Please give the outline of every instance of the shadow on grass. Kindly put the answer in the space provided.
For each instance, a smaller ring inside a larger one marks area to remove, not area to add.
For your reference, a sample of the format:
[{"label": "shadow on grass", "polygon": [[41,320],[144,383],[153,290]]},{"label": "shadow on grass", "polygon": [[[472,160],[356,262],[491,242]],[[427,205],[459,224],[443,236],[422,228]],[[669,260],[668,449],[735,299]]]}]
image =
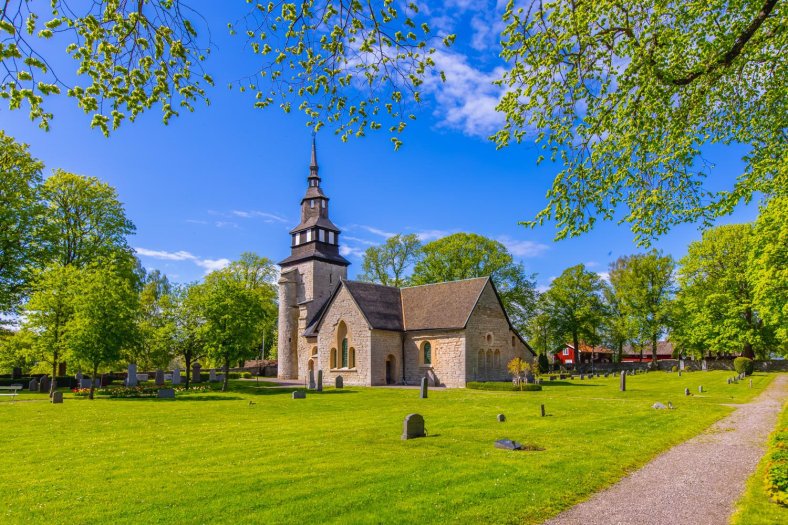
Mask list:
[{"label": "shadow on grass", "polygon": [[140,397],[116,398],[112,398],[108,396],[98,397],[95,399],[105,399],[113,401],[137,401],[160,402],[183,401],[220,401],[241,400],[245,399],[237,396],[225,395],[205,395],[187,394],[177,395],[177,393],[175,398]]},{"label": "shadow on grass", "polygon": [[554,386],[559,387],[600,387],[605,385],[583,382],[579,380],[575,381],[562,381],[544,381],[540,384],[544,387],[552,387]]}]

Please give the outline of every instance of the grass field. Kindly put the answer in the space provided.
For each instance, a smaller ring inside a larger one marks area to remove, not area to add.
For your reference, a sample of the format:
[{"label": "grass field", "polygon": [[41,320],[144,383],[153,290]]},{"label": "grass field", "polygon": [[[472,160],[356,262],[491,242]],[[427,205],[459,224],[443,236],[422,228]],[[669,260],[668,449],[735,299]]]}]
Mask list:
[{"label": "grass field", "polygon": [[[763,458],[759,464],[755,472],[748,481],[746,491],[738,503],[736,511],[731,521],[731,525],[771,525],[788,523],[788,508],[771,501],[766,491],[764,479],[767,463],[767,458]],[[784,408],[778,424],[778,428],[788,429],[788,404]]]},{"label": "grass field", "polygon": [[[625,475],[667,448],[697,434],[733,409],[722,404],[747,402],[761,391],[774,376],[756,373],[751,390],[745,382],[728,386],[726,372],[657,373],[628,377],[627,392],[618,391],[618,378],[549,382],[541,392],[496,392],[473,390],[430,390],[429,399],[420,400],[415,389],[351,388],[308,394],[306,400],[292,400],[289,390],[258,386],[252,381],[233,381],[231,392],[183,395],[175,400],[138,399],[66,399],[64,405],[51,405],[42,394],[25,394],[15,402],[0,401],[0,523],[323,523],[539,523]],[[412,411],[425,416],[428,438],[401,441],[403,417]],[[506,437],[545,448],[537,452],[512,452],[493,448],[494,440]],[[672,401],[675,410],[653,410],[652,403]],[[545,403],[548,417],[539,418],[539,405]],[[507,415],[507,423],[496,423],[498,412]],[[689,398],[682,394],[686,386],[695,394]]]}]

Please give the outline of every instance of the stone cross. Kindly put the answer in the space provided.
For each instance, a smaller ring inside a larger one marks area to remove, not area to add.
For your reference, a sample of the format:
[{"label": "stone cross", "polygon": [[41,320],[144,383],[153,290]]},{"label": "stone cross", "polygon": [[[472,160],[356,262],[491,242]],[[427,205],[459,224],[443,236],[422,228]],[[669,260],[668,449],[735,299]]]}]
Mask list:
[{"label": "stone cross", "polygon": [[313,390],[317,389],[316,388],[316,384],[315,379],[314,370],[309,370],[308,379],[308,389]]},{"label": "stone cross", "polygon": [[163,386],[165,382],[164,375],[164,371],[160,369],[156,371],[155,376],[155,384],[158,386]]},{"label": "stone cross", "polygon": [[181,378],[180,371],[179,367],[175,367],[173,371],[172,378],[172,385],[180,385],[181,383]]},{"label": "stone cross", "polygon": [[428,396],[428,381],[427,377],[423,377],[421,380],[420,394],[420,398],[425,400]]},{"label": "stone cross", "polygon": [[131,387],[137,386],[137,364],[129,364],[128,367],[126,386]]},{"label": "stone cross", "polygon": [[404,418],[402,439],[405,440],[417,438],[426,436],[424,418],[419,414],[410,414]]},{"label": "stone cross", "polygon": [[317,386],[316,390],[319,392],[323,392],[323,373],[322,369],[318,370],[317,377]]},{"label": "stone cross", "polygon": [[335,380],[335,388],[338,389],[343,389],[343,377],[341,376],[337,376]]},{"label": "stone cross", "polygon": [[192,367],[192,382],[195,383],[200,383],[201,381],[201,365],[198,363],[194,363]]},{"label": "stone cross", "polygon": [[213,368],[211,368],[209,372],[209,382],[214,382],[218,381],[216,374],[216,370]]},{"label": "stone cross", "polygon": [[620,377],[620,391],[626,391],[626,372],[622,370]]}]

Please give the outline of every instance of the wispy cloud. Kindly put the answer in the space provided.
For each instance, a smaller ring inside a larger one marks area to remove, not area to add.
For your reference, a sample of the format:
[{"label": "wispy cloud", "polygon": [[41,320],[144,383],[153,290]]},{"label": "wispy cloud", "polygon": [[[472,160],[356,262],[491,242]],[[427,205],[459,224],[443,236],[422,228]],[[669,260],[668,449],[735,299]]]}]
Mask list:
[{"label": "wispy cloud", "polygon": [[201,225],[205,225],[209,224],[209,222],[204,220],[190,219],[186,219],[185,223],[197,224]]},{"label": "wispy cloud", "polygon": [[532,241],[524,240],[517,240],[507,236],[502,236],[497,239],[509,250],[509,252],[518,257],[525,258],[537,257],[549,250],[549,245]]},{"label": "wispy cloud", "polygon": [[353,225],[368,232],[379,236],[387,239],[388,238],[397,234],[393,232],[388,232],[384,230],[374,227],[366,225]]},{"label": "wispy cloud", "polygon": [[281,223],[285,224],[289,222],[285,217],[274,213],[256,210],[232,210],[231,215],[242,218],[250,219],[255,218],[259,218],[268,223]]},{"label": "wispy cloud", "polygon": [[342,245],[339,247],[339,251],[342,256],[350,256],[361,259],[364,255],[364,250],[359,248],[346,245]]},{"label": "wispy cloud", "polygon": [[610,276],[609,272],[597,272],[597,274],[603,281],[610,282]]},{"label": "wispy cloud", "polygon": [[421,242],[428,242],[442,238],[447,236],[451,234],[449,231],[436,229],[430,230],[424,230],[415,232],[417,236]]},{"label": "wispy cloud", "polygon": [[240,229],[240,227],[237,223],[230,221],[216,221],[214,225],[218,228],[227,228]]},{"label": "wispy cloud", "polygon": [[369,240],[356,237],[353,236],[343,235],[343,240],[356,242],[370,246],[376,246],[380,244],[380,242],[371,241]]},{"label": "wispy cloud", "polygon": [[153,250],[141,247],[135,247],[134,249],[137,254],[144,257],[155,259],[171,261],[189,261],[206,270],[206,273],[213,271],[222,269],[228,266],[231,261],[226,258],[214,259],[202,258],[195,255],[190,252],[181,250],[172,252],[161,250]]}]

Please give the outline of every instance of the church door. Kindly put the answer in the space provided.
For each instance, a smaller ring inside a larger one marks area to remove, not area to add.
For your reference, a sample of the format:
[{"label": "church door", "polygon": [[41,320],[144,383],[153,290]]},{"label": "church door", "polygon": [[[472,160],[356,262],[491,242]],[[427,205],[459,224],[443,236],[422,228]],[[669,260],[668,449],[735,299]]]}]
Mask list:
[{"label": "church door", "polygon": [[394,360],[392,356],[389,356],[386,361],[386,385],[394,384],[395,380]]}]

